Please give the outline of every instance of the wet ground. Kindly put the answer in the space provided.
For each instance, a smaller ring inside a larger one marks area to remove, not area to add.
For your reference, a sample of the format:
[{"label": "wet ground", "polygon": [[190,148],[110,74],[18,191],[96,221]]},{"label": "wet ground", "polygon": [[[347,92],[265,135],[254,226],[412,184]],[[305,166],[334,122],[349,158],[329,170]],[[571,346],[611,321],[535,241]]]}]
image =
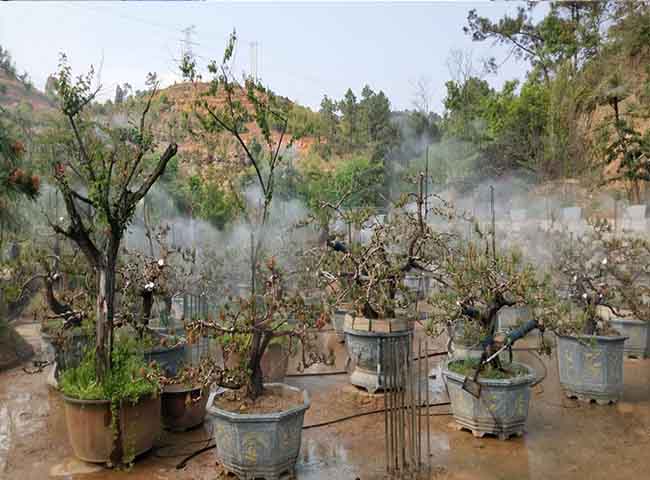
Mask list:
[{"label": "wet ground", "polygon": [[[503,442],[493,438],[476,439],[468,432],[455,430],[447,406],[434,407],[430,419],[432,472],[427,478],[458,480],[481,479],[646,479],[650,476],[650,360],[625,360],[625,397],[616,405],[606,406],[588,405],[565,399],[560,391],[555,357],[543,361],[548,374],[545,380],[533,390],[527,434],[522,437]],[[53,478],[72,480],[216,479],[223,477],[211,450],[191,459],[184,469],[177,470],[176,465],[187,455],[207,445],[211,439],[209,423],[190,432],[163,435],[154,451],[140,458],[130,471],[111,471],[75,460],[68,442],[61,397],[46,384],[47,371],[29,374],[19,367],[0,374],[0,479],[39,480]],[[371,479],[384,477],[384,436],[383,415],[375,414],[328,426],[304,430],[302,448],[296,472],[298,479]],[[287,383],[308,389],[313,405],[306,415],[305,424],[311,425],[358,412],[371,411],[382,407],[382,395],[369,395],[349,385],[345,375],[289,377]],[[36,325],[23,325],[18,329],[33,344],[39,348],[40,338]],[[530,364],[540,375],[544,370],[537,359],[528,352],[517,352],[518,360]],[[337,365],[332,369],[340,371],[346,362],[342,347],[331,339],[327,342],[337,350]]]}]

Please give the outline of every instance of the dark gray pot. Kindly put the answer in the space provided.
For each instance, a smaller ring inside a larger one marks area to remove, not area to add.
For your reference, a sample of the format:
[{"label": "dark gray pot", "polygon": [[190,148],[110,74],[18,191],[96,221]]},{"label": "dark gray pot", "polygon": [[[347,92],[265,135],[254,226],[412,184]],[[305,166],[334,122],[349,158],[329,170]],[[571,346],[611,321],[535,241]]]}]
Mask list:
[{"label": "dark gray pot", "polygon": [[479,379],[482,388],[479,400],[462,389],[464,376],[448,370],[446,366],[443,370],[443,375],[446,380],[454,418],[460,429],[464,428],[470,430],[475,437],[479,438],[487,434],[494,434],[501,440],[505,440],[513,435],[520,436],[524,434],[528,411],[530,396],[530,386],[535,378],[533,372],[527,365],[512,363],[527,370],[528,374],[511,379]]},{"label": "dark gray pot", "polygon": [[626,337],[620,336],[616,337],[590,336],[583,335],[575,337],[558,335],[557,344],[557,351],[559,375],[561,385],[568,397],[586,401],[593,400],[602,405],[617,401],[621,398],[623,390],[623,350]]},{"label": "dark gray pot", "polygon": [[650,322],[645,322],[637,319],[613,317],[609,319],[610,325],[622,335],[628,338],[624,344],[624,353],[627,357],[638,358],[645,358],[650,357]]},{"label": "dark gray pot", "polygon": [[337,308],[334,312],[332,318],[332,325],[337,336],[339,343],[343,343],[345,340],[345,334],[344,330],[345,318],[346,315],[350,314],[350,311],[346,309],[341,309]]},{"label": "dark gray pot", "polygon": [[511,307],[505,307],[500,310],[497,317],[497,331],[510,331],[521,325],[532,318],[532,313],[530,308],[526,306],[515,306]]},{"label": "dark gray pot", "polygon": [[185,345],[181,344],[173,347],[157,347],[144,353],[146,363],[156,362],[166,377],[175,377],[185,359]]},{"label": "dark gray pot", "polygon": [[[240,414],[221,409],[211,404],[208,409],[212,423],[216,447],[215,451],[218,462],[222,464],[227,472],[235,473],[239,478],[247,480],[256,478],[279,479],[284,472],[292,476],[300,450],[304,415],[310,404],[309,394],[303,390],[303,405],[280,413],[260,414]],[[269,383],[264,386],[287,389],[300,392],[296,388],[281,384]]]},{"label": "dark gray pot", "polygon": [[41,337],[44,344],[47,360],[54,361],[56,364],[54,376],[57,380],[61,373],[67,369],[79,366],[86,350],[94,342],[94,337],[81,332],[68,331],[63,334],[62,342],[57,336],[42,332]]},{"label": "dark gray pot", "polygon": [[374,393],[378,390],[383,388],[385,384],[383,366],[381,361],[382,357],[381,344],[382,339],[391,338],[398,338],[401,344],[403,341],[403,346],[397,347],[410,353],[410,339],[411,331],[407,330],[398,332],[390,333],[366,331],[362,331],[353,329],[345,329],[346,343],[349,358],[355,363],[355,368],[350,377],[350,383],[356,386],[364,388],[370,393]]}]

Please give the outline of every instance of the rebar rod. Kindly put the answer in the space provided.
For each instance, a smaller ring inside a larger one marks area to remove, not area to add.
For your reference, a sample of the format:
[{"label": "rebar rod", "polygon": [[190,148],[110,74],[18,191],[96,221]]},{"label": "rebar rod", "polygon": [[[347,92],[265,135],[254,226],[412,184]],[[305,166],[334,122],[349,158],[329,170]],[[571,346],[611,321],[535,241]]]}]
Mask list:
[{"label": "rebar rod", "polygon": [[414,471],[417,469],[416,454],[417,449],[416,446],[417,441],[416,432],[415,389],[415,385],[414,381],[415,377],[414,364],[412,360],[413,341],[412,334],[410,334],[407,349],[407,362],[409,374],[409,393],[410,415],[411,437],[411,458],[412,468]]},{"label": "rebar rod", "polygon": [[[422,362],[418,360],[417,380],[418,390],[417,396],[418,416],[418,449],[417,454],[418,462],[418,466],[421,466],[422,462],[421,436],[422,430],[422,415],[419,414],[419,409],[422,404]],[[422,357],[422,340],[420,339],[418,343],[418,358]]]},{"label": "rebar rod", "polygon": [[406,463],[406,436],[403,428],[406,426],[406,420],[404,417],[404,365],[402,362],[402,344],[396,342],[397,346],[397,356],[398,360],[397,364],[398,378],[398,397],[397,402],[398,408],[399,428],[397,433],[399,436],[400,469],[403,470]]},{"label": "rebar rod", "polygon": [[385,442],[385,449],[386,463],[387,471],[390,472],[390,465],[389,442],[389,436],[388,421],[389,411],[387,407],[388,394],[387,377],[387,356],[385,350],[387,342],[385,341],[388,339],[381,339],[380,344],[380,360],[384,369],[384,420]]},{"label": "rebar rod", "polygon": [[[429,356],[425,354],[425,371],[426,385],[425,385],[427,412],[426,422],[427,436],[427,454],[426,463],[428,469],[430,465],[430,458],[431,454],[430,445],[430,409],[429,386]],[[428,339],[425,342],[425,352],[428,353],[429,348]]]}]

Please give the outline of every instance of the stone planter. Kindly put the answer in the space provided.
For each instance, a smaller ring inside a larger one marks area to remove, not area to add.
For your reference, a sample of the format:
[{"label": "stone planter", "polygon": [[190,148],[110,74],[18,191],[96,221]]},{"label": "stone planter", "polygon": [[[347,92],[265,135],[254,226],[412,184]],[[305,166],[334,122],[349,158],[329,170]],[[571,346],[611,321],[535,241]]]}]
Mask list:
[{"label": "stone planter", "polygon": [[620,334],[628,338],[624,344],[624,355],[631,358],[645,358],[650,357],[650,322],[645,322],[637,319],[613,317],[609,319],[610,325]]},{"label": "stone planter", "polygon": [[515,306],[511,307],[505,307],[500,310],[497,317],[497,331],[506,332],[514,329],[531,319],[532,319],[532,313],[530,308],[526,306]]},{"label": "stone planter", "polygon": [[345,325],[346,344],[348,355],[355,367],[349,378],[351,384],[365,389],[370,393],[374,393],[385,386],[383,362],[381,361],[384,354],[381,347],[383,339],[396,338],[400,349],[411,352],[411,341],[412,329],[407,321],[399,319],[385,319],[371,320],[360,317],[354,318],[347,314]]},{"label": "stone planter", "polygon": [[69,368],[74,368],[78,366],[83,358],[84,353],[87,347],[91,345],[94,339],[93,337],[84,333],[76,331],[70,331],[63,333],[63,337],[44,332],[40,335],[43,343],[43,350],[45,353],[45,360],[56,362],[54,373],[55,379],[59,378],[61,372]]},{"label": "stone planter", "polygon": [[472,345],[466,345],[458,343],[452,341],[450,344],[450,350],[448,353],[448,358],[450,361],[455,360],[480,360],[482,354],[482,350],[480,346]]},{"label": "stone planter", "polygon": [[626,337],[621,336],[617,337],[589,336],[583,335],[575,337],[558,335],[557,344],[557,351],[559,375],[561,385],[568,397],[586,401],[594,400],[600,405],[618,401],[621,397],[623,389],[623,350]]},{"label": "stone planter", "polygon": [[[272,343],[266,349],[261,359],[260,364],[263,374],[264,381],[268,383],[274,383],[283,382],[287,374],[289,363],[289,355],[286,348],[282,345],[277,343]],[[231,353],[224,365],[227,369],[235,369],[241,364],[241,355],[238,353]]]},{"label": "stone planter", "polygon": [[[302,430],[305,411],[310,407],[310,400],[307,392],[303,391],[303,405],[279,413],[257,414],[243,414],[231,412],[221,409],[212,404],[208,408],[213,427],[213,433],[216,445],[215,453],[218,461],[227,472],[231,472],[245,480],[257,478],[279,479],[284,472],[292,476],[300,450]],[[265,387],[299,391],[298,389],[282,384],[265,384]]]},{"label": "stone planter", "polygon": [[202,424],[205,418],[208,398],[208,392],[206,388],[202,393],[201,387],[189,387],[181,385],[168,385],[164,387],[161,399],[162,425],[165,429],[173,431],[182,431],[190,429]]},{"label": "stone planter", "polygon": [[170,347],[156,347],[151,350],[144,352],[145,360],[147,363],[156,362],[165,376],[169,378],[176,376],[181,366],[185,359],[185,345],[183,344]]},{"label": "stone planter", "polygon": [[[96,463],[109,463],[114,444],[114,434],[109,400],[80,400],[64,397],[65,414],[68,434],[75,456],[84,461]],[[161,401],[159,396],[142,398],[135,404],[128,402],[123,402],[120,408],[119,420],[122,434],[122,449],[125,456],[137,456],[151,449],[160,432]]]},{"label": "stone planter", "polygon": [[335,308],[332,318],[332,325],[335,332],[337,336],[339,343],[345,343],[345,316],[351,314],[352,308],[343,307]]},{"label": "stone planter", "polygon": [[530,395],[530,386],[535,378],[532,370],[524,364],[511,364],[525,369],[528,373],[522,376],[510,379],[485,379],[479,378],[479,383],[483,386],[479,400],[461,388],[465,377],[460,374],[450,371],[447,367],[443,369],[443,375],[446,380],[454,418],[460,429],[464,428],[470,430],[474,436],[479,438],[487,434],[494,434],[502,441],[513,435],[520,436],[524,434],[527,417]]}]

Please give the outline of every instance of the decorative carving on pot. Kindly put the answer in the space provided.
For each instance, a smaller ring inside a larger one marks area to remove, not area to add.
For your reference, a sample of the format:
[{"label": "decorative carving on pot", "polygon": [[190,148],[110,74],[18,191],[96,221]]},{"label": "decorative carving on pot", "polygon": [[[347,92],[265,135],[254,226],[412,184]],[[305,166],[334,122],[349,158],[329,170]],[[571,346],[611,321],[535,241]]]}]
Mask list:
[{"label": "decorative carving on pot", "polygon": [[624,346],[624,353],[627,357],[634,358],[646,358],[650,357],[650,322],[646,322],[632,318],[609,317],[609,321],[610,325],[623,336],[627,337]]},{"label": "decorative carving on pot", "polygon": [[482,386],[480,398],[476,398],[462,388],[464,376],[444,368],[443,375],[446,379],[454,417],[459,429],[469,429],[475,437],[482,437],[486,434],[493,434],[503,441],[511,436],[521,436],[525,432],[530,396],[530,386],[534,380],[533,370],[524,364],[514,363],[512,365],[524,370],[526,374],[510,379],[489,379],[479,378],[479,382]]},{"label": "decorative carving on pot", "polygon": [[[245,414],[230,412],[217,407],[213,404],[208,407],[212,423],[216,446],[215,452],[217,459],[224,467],[226,471],[231,472],[243,479],[263,478],[268,479],[277,479],[286,473],[292,475],[300,450],[304,414],[311,404],[307,392],[303,391],[303,404],[280,413],[256,414]],[[298,389],[282,384],[265,384],[266,388],[286,389],[299,392]]]},{"label": "decorative carving on pot", "polygon": [[381,347],[381,338],[397,337],[404,342],[406,351],[410,352],[412,328],[406,319],[369,319],[347,315],[345,325],[346,344],[349,357],[354,365],[354,369],[350,376],[350,384],[367,389],[371,394],[385,386],[384,370],[380,360],[382,356]]},{"label": "decorative carving on pot", "polygon": [[588,401],[593,400],[600,404],[606,404],[617,401],[621,398],[623,389],[623,348],[626,337],[581,336],[576,337],[568,336],[558,336],[558,366],[561,385],[568,397]]}]

